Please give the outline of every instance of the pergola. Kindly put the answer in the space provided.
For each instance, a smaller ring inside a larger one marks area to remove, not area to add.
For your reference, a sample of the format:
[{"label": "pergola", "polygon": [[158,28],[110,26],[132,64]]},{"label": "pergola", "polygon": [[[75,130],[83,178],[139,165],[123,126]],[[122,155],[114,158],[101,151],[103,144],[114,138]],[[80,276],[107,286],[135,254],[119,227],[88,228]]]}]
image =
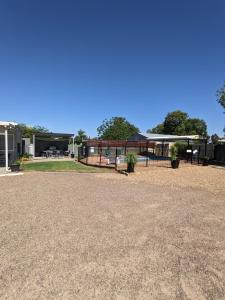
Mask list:
[{"label": "pergola", "polygon": [[9,152],[8,143],[8,132],[10,129],[14,129],[18,124],[14,122],[6,122],[0,121],[0,130],[1,128],[4,132],[5,140],[5,147],[4,152],[5,150],[5,168],[7,172],[9,169],[9,165],[8,156]]},{"label": "pergola", "polygon": [[[69,142],[70,139],[73,139],[73,142],[74,140],[74,134],[65,133],[61,133],[45,132],[41,132],[33,134],[33,157],[35,157],[36,145],[36,139],[50,140],[54,141],[67,140]],[[73,143],[74,146],[74,142]]]}]

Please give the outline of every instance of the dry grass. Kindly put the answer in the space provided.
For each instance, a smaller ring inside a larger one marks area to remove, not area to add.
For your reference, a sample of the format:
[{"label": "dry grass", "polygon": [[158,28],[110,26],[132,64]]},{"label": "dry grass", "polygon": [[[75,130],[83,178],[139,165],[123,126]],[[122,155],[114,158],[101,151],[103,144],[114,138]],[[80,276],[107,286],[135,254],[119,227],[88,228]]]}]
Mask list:
[{"label": "dry grass", "polygon": [[225,275],[225,243],[224,239],[225,225],[225,209],[224,170],[207,167],[184,167],[178,170],[162,168],[140,169],[136,174],[127,177],[119,174],[37,173],[27,173],[23,176],[5,177],[0,178],[1,189],[0,201],[0,299],[120,299],[225,299],[224,279]]}]

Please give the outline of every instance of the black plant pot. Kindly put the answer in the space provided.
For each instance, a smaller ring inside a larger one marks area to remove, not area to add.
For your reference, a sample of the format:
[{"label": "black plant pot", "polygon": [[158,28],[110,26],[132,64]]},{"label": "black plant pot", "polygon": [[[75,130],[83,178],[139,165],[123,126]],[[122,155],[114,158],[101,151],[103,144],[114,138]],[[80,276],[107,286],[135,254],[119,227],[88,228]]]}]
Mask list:
[{"label": "black plant pot", "polygon": [[20,164],[15,164],[17,163],[13,164],[10,166],[11,171],[14,172],[19,172],[20,170]]},{"label": "black plant pot", "polygon": [[208,166],[209,164],[209,163],[208,159],[203,159],[203,161],[202,165],[204,166]]},{"label": "black plant pot", "polygon": [[171,160],[171,165],[173,169],[175,169],[179,167],[180,160],[178,159],[174,160]]},{"label": "black plant pot", "polygon": [[127,172],[130,173],[134,172],[134,164],[128,163],[127,166]]}]

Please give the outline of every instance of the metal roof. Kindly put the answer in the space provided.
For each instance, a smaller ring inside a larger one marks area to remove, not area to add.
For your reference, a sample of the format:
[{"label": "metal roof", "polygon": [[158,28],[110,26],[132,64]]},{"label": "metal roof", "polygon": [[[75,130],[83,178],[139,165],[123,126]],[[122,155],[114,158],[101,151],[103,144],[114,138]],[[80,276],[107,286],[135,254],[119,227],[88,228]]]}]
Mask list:
[{"label": "metal roof", "polygon": [[198,140],[202,138],[198,135],[185,135],[181,136],[175,135],[159,134],[149,133],[142,133],[141,131],[140,135],[144,137],[148,140],[153,140],[157,141],[162,140],[168,140],[166,141],[173,140]]},{"label": "metal roof", "polygon": [[74,136],[74,134],[65,133],[61,133],[45,132],[47,133],[43,132],[38,132],[40,133],[35,133],[33,134],[37,137],[56,137],[60,138],[61,137],[70,138]]},{"label": "metal roof", "polygon": [[13,122],[4,121],[0,121],[0,126],[9,127],[14,127],[18,125],[17,123]]}]

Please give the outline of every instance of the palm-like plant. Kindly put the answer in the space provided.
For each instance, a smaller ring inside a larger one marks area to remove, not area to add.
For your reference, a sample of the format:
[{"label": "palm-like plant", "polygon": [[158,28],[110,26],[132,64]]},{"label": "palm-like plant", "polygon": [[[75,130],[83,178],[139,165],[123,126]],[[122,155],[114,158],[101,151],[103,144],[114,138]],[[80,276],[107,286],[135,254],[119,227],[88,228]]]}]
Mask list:
[{"label": "palm-like plant", "polygon": [[177,160],[177,156],[178,150],[176,146],[174,145],[172,145],[170,149],[171,159],[172,160]]},{"label": "palm-like plant", "polygon": [[137,155],[135,153],[131,153],[131,152],[126,155],[127,168],[128,172],[134,172],[134,167],[137,162]]}]

